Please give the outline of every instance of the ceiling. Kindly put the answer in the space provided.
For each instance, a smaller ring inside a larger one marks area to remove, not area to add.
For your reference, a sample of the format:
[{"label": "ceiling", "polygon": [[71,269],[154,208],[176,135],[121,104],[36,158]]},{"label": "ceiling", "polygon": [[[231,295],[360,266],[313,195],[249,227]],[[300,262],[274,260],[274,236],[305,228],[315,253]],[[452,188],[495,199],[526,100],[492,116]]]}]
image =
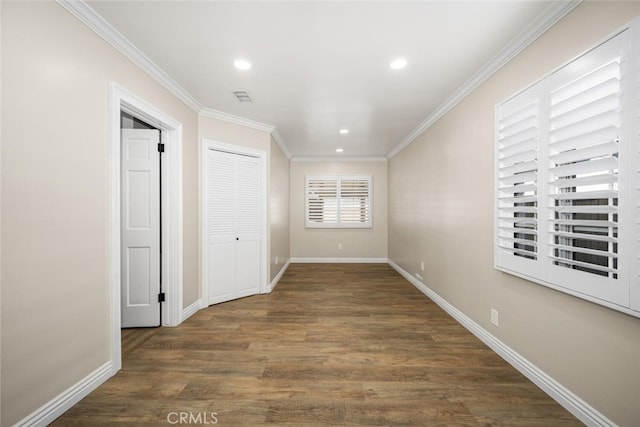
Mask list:
[{"label": "ceiling", "polygon": [[[462,97],[466,89],[508,54],[518,52],[514,42],[528,42],[559,17],[558,4],[563,7],[572,2],[522,1],[330,1],[238,1],[230,2],[208,1],[89,1],[85,2],[157,67],[206,114],[275,127],[279,140],[294,157],[319,156],[385,156],[417,134],[445,106]],[[247,91],[254,102],[241,104],[231,92],[239,90]],[[397,58],[406,58],[407,66],[401,70],[390,69],[390,62]],[[251,70],[240,70],[234,67],[234,59],[250,60]],[[339,129],[349,129],[348,135],[339,134]]]}]

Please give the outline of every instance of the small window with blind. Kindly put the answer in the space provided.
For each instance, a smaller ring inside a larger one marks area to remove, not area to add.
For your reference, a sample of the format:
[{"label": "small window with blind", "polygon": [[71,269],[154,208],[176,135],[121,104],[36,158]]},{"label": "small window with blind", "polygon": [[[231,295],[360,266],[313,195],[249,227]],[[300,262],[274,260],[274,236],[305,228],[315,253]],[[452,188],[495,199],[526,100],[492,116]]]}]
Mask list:
[{"label": "small window with blind", "polygon": [[638,22],[634,22],[605,42],[567,64],[496,107],[495,184],[495,266],[499,269],[594,302],[640,317],[640,131],[640,81],[636,78],[640,64],[640,50],[630,40],[633,34],[639,34]]},{"label": "small window with blind", "polygon": [[307,228],[372,228],[371,212],[372,190],[372,180],[370,175],[307,175],[305,184],[306,198],[306,219],[305,224]]}]

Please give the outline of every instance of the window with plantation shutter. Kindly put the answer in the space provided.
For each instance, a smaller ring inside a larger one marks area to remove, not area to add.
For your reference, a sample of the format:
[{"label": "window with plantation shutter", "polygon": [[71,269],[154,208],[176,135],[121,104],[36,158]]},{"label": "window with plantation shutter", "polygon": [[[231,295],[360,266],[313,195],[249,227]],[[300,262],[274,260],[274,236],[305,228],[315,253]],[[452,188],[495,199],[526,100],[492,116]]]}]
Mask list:
[{"label": "window with plantation shutter", "polygon": [[495,262],[496,268],[621,311],[640,317],[640,232],[637,237],[631,233],[640,215],[640,194],[631,192],[630,180],[640,182],[640,124],[639,91],[640,52],[631,52],[630,34],[640,34],[635,22],[610,39],[547,76],[527,89],[496,106],[495,189]]},{"label": "window with plantation shutter", "polygon": [[338,222],[338,207],[337,203],[338,191],[338,183],[336,179],[317,177],[307,177],[306,185],[307,199],[307,216],[306,220],[308,228],[312,224],[334,224]]},{"label": "window with plantation shutter", "polygon": [[306,176],[305,190],[306,194],[306,219],[305,224],[307,228],[372,228],[371,211],[371,175],[363,175],[315,176]]},{"label": "window with plantation shutter", "polygon": [[612,302],[621,302],[624,298],[616,297],[616,290],[621,287],[619,263],[619,199],[620,161],[624,107],[622,103],[622,65],[625,35],[620,35],[553,74],[549,81],[549,134],[548,143],[551,246],[549,256],[552,262],[551,280],[565,278],[568,270],[574,270],[575,281],[564,285],[577,291],[584,291]]},{"label": "window with plantation shutter", "polygon": [[517,264],[525,271],[536,267],[531,261],[538,260],[538,195],[539,175],[538,171],[540,112],[542,100],[542,84],[537,84],[519,96],[497,108],[497,177],[497,243],[500,260],[508,265]]}]

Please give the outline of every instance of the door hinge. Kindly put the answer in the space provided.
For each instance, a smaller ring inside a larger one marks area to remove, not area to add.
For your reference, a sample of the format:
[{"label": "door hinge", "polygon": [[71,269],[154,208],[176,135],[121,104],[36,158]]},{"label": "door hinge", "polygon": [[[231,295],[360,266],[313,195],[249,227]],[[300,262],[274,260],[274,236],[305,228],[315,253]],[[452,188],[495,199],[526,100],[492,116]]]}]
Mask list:
[{"label": "door hinge", "polygon": [[165,293],[163,292],[158,294],[158,302],[160,303],[165,302]]},{"label": "door hinge", "polygon": [[158,152],[163,153],[165,150],[165,145],[162,143],[158,143]]}]

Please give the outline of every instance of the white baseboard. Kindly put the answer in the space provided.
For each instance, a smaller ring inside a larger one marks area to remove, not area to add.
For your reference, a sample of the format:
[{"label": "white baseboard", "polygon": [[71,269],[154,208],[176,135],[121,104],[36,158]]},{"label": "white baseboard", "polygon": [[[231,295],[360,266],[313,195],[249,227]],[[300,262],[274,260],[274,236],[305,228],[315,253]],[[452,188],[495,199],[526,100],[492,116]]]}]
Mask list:
[{"label": "white baseboard", "polygon": [[290,259],[291,263],[381,263],[385,264],[389,262],[387,258],[376,258],[338,257],[297,257]]},{"label": "white baseboard", "polygon": [[84,378],[50,401],[14,425],[14,427],[39,427],[48,425],[102,384],[115,374],[111,362],[107,362],[95,370]]},{"label": "white baseboard", "polygon": [[278,273],[271,282],[269,286],[269,293],[273,291],[291,263],[290,259],[286,261],[286,262],[282,267]]},{"label": "white baseboard", "polygon": [[199,299],[182,310],[182,314],[181,321],[182,323],[202,308],[202,303],[201,299]]},{"label": "white baseboard", "polygon": [[581,421],[589,426],[616,426],[613,422],[572,392],[525,358],[505,344],[448,302],[393,261],[389,260],[388,264],[412,284],[494,351],[520,372]]}]

